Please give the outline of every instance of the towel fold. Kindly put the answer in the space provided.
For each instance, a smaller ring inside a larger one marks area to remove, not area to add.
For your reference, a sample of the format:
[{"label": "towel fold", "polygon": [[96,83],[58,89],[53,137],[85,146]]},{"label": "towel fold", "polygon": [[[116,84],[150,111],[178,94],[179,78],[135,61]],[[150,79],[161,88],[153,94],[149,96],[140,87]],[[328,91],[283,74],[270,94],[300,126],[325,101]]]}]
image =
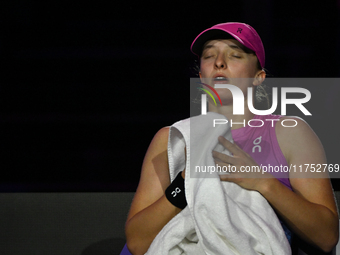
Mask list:
[{"label": "towel fold", "polygon": [[[223,115],[210,112],[206,115],[202,115],[177,122],[171,126],[169,135],[168,152],[170,175],[171,181],[176,177],[177,173],[185,169],[185,190],[188,206],[172,219],[160,232],[156,237],[148,250],[147,254],[210,254],[214,255],[237,254],[243,255],[254,254],[268,254],[276,255],[291,254],[291,249],[277,216],[265,198],[259,192],[246,190],[233,183],[220,181],[218,173],[214,171],[197,171],[205,166],[215,166],[211,151],[216,150],[231,155],[218,142],[218,137],[223,136],[232,142],[231,131],[229,125],[213,125],[214,119],[226,119]],[[185,157],[184,151],[185,147],[187,152]]]}]

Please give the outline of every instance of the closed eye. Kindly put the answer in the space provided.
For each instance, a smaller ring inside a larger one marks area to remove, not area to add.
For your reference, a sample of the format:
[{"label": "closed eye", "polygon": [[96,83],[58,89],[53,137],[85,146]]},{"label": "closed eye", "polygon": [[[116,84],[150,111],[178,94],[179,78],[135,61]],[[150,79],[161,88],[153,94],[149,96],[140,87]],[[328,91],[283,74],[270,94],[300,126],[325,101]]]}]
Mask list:
[{"label": "closed eye", "polygon": [[208,59],[214,57],[214,55],[212,53],[211,55],[207,55],[203,56],[204,59]]}]

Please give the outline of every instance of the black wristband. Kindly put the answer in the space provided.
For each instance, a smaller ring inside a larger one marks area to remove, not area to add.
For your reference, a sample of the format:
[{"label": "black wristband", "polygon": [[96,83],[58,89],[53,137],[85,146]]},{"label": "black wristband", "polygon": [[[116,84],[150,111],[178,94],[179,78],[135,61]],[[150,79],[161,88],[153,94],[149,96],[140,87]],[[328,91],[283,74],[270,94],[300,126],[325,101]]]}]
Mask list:
[{"label": "black wristband", "polygon": [[168,187],[165,191],[165,194],[168,200],[175,206],[181,209],[184,209],[187,205],[187,203],[185,193],[185,189],[184,180],[181,174],[181,172],[179,172],[175,179],[173,181]]}]

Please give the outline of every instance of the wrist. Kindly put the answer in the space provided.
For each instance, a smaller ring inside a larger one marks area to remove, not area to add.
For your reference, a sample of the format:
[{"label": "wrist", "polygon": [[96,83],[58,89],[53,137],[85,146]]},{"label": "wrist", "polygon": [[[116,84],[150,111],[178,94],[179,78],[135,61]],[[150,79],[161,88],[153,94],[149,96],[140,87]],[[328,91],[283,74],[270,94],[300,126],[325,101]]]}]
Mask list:
[{"label": "wrist", "polygon": [[275,177],[271,176],[267,177],[265,177],[261,178],[257,187],[257,191],[259,192],[265,197],[269,194],[273,192],[274,187],[276,186],[278,181]]},{"label": "wrist", "polygon": [[165,191],[165,195],[169,202],[175,206],[181,209],[184,209],[187,205],[187,203],[185,193],[185,186],[184,179],[182,175],[182,172],[179,172],[176,177],[173,181],[168,187]]}]

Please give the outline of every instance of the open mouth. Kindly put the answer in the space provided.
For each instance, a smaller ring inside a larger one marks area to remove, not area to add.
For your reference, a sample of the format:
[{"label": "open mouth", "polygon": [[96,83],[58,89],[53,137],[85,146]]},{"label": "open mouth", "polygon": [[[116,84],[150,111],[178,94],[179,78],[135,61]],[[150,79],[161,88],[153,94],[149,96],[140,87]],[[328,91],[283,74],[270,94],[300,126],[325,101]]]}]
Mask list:
[{"label": "open mouth", "polygon": [[228,81],[228,78],[222,76],[218,76],[214,78],[214,82],[217,83],[228,83],[229,79]]},{"label": "open mouth", "polygon": [[213,80],[227,80],[227,78],[225,77],[217,77]]}]

